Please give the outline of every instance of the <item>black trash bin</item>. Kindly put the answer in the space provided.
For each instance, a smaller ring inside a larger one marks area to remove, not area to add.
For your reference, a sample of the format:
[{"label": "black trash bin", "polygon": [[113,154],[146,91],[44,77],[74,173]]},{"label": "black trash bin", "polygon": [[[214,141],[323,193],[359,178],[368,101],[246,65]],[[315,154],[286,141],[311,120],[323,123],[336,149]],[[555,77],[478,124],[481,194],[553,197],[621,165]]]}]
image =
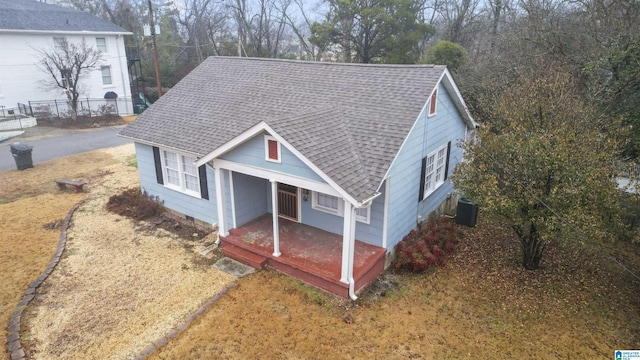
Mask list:
[{"label": "black trash bin", "polygon": [[22,170],[33,167],[32,156],[32,151],[33,147],[25,143],[16,142],[10,145],[10,150],[15,161],[18,170]]},{"label": "black trash bin", "polygon": [[470,227],[474,227],[476,225],[478,209],[478,205],[473,203],[471,199],[466,198],[462,198],[458,200],[457,210],[455,219],[457,224],[465,225]]}]

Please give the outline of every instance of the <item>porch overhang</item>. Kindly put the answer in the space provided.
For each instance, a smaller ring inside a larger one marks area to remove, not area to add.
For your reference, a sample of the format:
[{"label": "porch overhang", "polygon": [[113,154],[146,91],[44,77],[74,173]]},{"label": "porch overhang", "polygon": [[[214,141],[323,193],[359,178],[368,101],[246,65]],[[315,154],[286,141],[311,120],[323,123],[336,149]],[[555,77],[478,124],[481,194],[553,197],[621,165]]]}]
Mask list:
[{"label": "porch overhang", "polygon": [[[329,176],[295,148],[285,139],[276,132],[264,121],[261,121],[242,133],[211,152],[200,158],[196,161],[196,166],[200,166],[212,161],[215,169],[216,164],[232,171],[231,167],[233,163],[241,167],[244,165],[220,159],[221,156],[229,152],[253,137],[265,132],[272,136],[284,146],[322,179],[323,179],[330,188],[324,187],[328,191],[316,190],[332,195],[341,197],[355,207],[360,208],[365,206],[381,193],[372,194],[369,198],[360,201],[356,199],[341,187]],[[296,177],[286,174],[269,171],[273,176],[285,176],[294,178]],[[268,171],[254,167],[247,167],[252,171],[259,172],[259,170]],[[246,174],[271,179],[272,178],[244,172]],[[313,190],[309,186],[308,189]],[[243,172],[238,170],[233,171]]]}]

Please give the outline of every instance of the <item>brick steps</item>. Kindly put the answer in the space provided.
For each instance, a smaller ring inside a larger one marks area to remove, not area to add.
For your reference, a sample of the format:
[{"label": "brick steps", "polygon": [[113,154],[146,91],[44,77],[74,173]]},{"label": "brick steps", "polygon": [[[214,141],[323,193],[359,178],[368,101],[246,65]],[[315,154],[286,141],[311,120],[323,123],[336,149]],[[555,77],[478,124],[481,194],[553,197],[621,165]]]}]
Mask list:
[{"label": "brick steps", "polygon": [[258,269],[264,268],[267,262],[267,258],[264,257],[229,243],[223,243],[222,250],[222,254],[228,257]]}]

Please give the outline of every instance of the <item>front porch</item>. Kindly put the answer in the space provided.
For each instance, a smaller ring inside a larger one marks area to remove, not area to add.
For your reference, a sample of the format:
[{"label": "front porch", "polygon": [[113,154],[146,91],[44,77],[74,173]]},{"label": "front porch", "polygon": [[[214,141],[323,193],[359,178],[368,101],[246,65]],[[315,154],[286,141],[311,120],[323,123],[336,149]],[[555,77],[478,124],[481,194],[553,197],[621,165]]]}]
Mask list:
[{"label": "front porch", "polygon": [[[273,225],[273,217],[269,214],[265,214],[238,228],[230,230],[228,236],[221,237],[222,253],[227,256],[256,267],[270,266],[308,283],[340,296],[349,297],[349,284],[340,281],[342,265],[343,237],[339,235],[306,225],[280,218],[278,222],[280,256],[274,256]],[[353,270],[353,277],[355,281],[355,291],[360,290],[384,270],[386,249],[355,240]]]}]

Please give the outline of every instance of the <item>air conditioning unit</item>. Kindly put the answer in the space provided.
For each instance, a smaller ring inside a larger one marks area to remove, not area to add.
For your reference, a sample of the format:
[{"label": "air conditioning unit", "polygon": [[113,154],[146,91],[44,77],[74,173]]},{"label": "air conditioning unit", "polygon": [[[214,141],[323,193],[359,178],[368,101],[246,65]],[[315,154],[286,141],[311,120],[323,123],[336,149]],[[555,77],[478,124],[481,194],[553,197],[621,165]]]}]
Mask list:
[{"label": "air conditioning unit", "polygon": [[458,202],[456,214],[456,224],[465,225],[470,227],[474,227],[476,225],[478,212],[478,205],[473,203],[471,199],[465,198],[460,198]]}]

